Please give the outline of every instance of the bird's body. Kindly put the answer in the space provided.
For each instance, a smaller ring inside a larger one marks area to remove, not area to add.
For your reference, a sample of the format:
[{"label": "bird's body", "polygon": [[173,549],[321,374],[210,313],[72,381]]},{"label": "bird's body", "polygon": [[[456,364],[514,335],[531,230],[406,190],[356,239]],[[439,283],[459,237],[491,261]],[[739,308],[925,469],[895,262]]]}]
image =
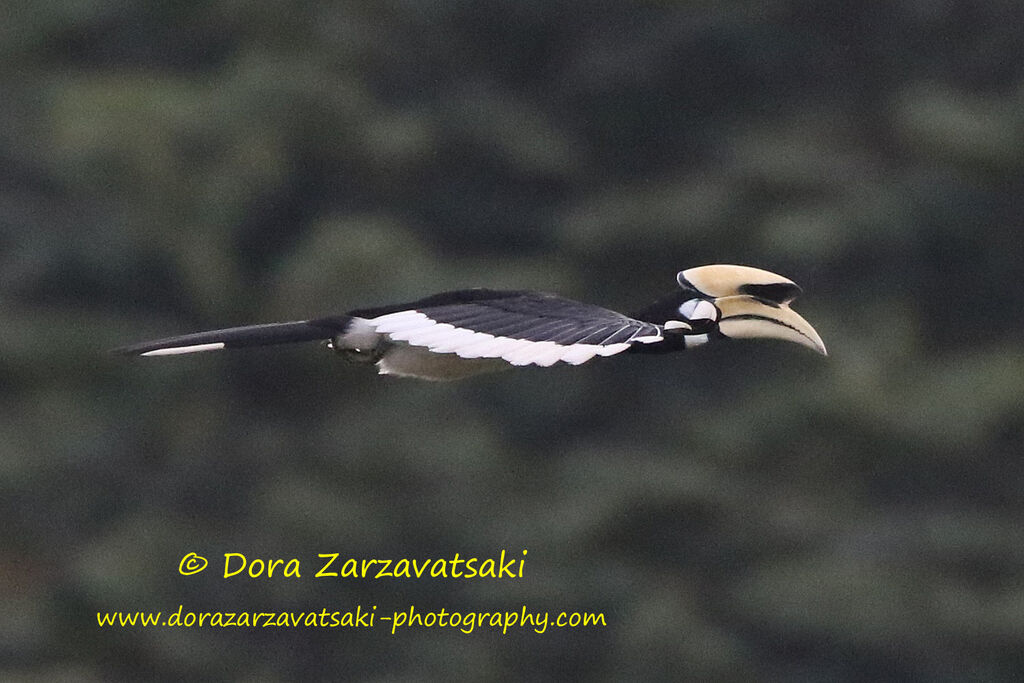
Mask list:
[{"label": "bird's body", "polygon": [[680,290],[631,316],[600,307],[538,292],[474,289],[446,292],[404,304],[353,310],[346,314],[316,319],[228,328],[168,338],[117,349],[121,353],[145,356],[173,355],[220,349],[320,340],[355,362],[375,363],[380,373],[429,379],[455,379],[512,366],[533,365],[545,367],[561,362],[576,366],[594,358],[628,352],[674,352],[726,337],[774,337],[795,341],[824,353],[824,345],[811,326],[787,306],[800,290],[793,282],[772,273],[750,267],[717,265],[690,269],[677,274]]}]

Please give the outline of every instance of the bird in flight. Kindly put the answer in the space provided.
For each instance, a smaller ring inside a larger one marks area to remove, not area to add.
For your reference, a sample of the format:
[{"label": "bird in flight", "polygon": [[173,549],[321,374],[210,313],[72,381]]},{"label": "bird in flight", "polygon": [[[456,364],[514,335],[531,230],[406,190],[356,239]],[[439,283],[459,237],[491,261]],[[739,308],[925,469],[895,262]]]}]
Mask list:
[{"label": "bird in flight", "polygon": [[550,366],[561,361],[576,366],[594,358],[622,353],[662,353],[680,351],[726,339],[769,338],[791,341],[826,355],[825,345],[811,325],[788,306],[802,291],[793,281],[771,272],[746,266],[716,264],[692,268],[677,273],[678,290],[631,315],[541,292],[476,289],[450,291],[408,303],[353,310],[346,314],[299,321],[233,327],[166,338],[114,349],[117,353],[142,356],[162,356],[225,349],[319,340],[351,361],[376,364],[379,373],[433,380],[451,380],[514,366]]}]

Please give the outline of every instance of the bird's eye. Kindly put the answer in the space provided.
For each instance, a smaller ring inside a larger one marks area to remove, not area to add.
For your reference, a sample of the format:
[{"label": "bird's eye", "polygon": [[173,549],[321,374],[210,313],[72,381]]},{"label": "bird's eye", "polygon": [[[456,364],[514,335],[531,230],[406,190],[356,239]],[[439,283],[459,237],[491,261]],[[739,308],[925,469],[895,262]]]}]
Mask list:
[{"label": "bird's eye", "polygon": [[717,322],[720,316],[720,312],[718,308],[708,301],[701,299],[690,299],[679,306],[678,311],[684,318],[690,321],[701,320],[706,320],[712,322]]}]

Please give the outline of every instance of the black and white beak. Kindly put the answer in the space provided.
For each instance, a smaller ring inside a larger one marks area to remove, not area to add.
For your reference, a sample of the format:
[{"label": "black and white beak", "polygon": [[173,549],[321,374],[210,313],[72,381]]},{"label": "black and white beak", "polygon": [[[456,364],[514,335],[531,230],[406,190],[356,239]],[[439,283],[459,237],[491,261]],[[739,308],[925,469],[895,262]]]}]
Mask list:
[{"label": "black and white beak", "polygon": [[747,266],[727,265],[709,265],[686,270],[678,273],[677,280],[683,289],[693,291],[696,297],[680,307],[681,314],[686,315],[683,306],[695,314],[716,324],[719,333],[726,338],[739,339],[778,339],[797,343],[824,355],[828,354],[819,333],[803,318],[788,306],[803,291],[793,281],[772,272]]}]

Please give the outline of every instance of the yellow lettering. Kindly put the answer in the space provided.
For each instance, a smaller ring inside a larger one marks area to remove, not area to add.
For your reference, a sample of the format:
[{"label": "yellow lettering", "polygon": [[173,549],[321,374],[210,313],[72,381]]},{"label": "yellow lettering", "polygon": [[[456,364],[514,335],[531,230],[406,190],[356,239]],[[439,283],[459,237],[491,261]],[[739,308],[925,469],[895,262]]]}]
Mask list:
[{"label": "yellow lettering", "polygon": [[315,574],[315,578],[330,577],[338,577],[338,572],[327,572],[328,569],[338,557],[338,553],[330,553],[324,554],[322,553],[317,556],[322,559],[324,558],[328,558],[326,564]]},{"label": "yellow lettering", "polygon": [[[247,562],[246,557],[239,553],[225,553],[224,579],[236,575],[245,570]],[[236,571],[229,571],[229,567],[232,558],[239,558],[241,561],[241,565]]]}]

